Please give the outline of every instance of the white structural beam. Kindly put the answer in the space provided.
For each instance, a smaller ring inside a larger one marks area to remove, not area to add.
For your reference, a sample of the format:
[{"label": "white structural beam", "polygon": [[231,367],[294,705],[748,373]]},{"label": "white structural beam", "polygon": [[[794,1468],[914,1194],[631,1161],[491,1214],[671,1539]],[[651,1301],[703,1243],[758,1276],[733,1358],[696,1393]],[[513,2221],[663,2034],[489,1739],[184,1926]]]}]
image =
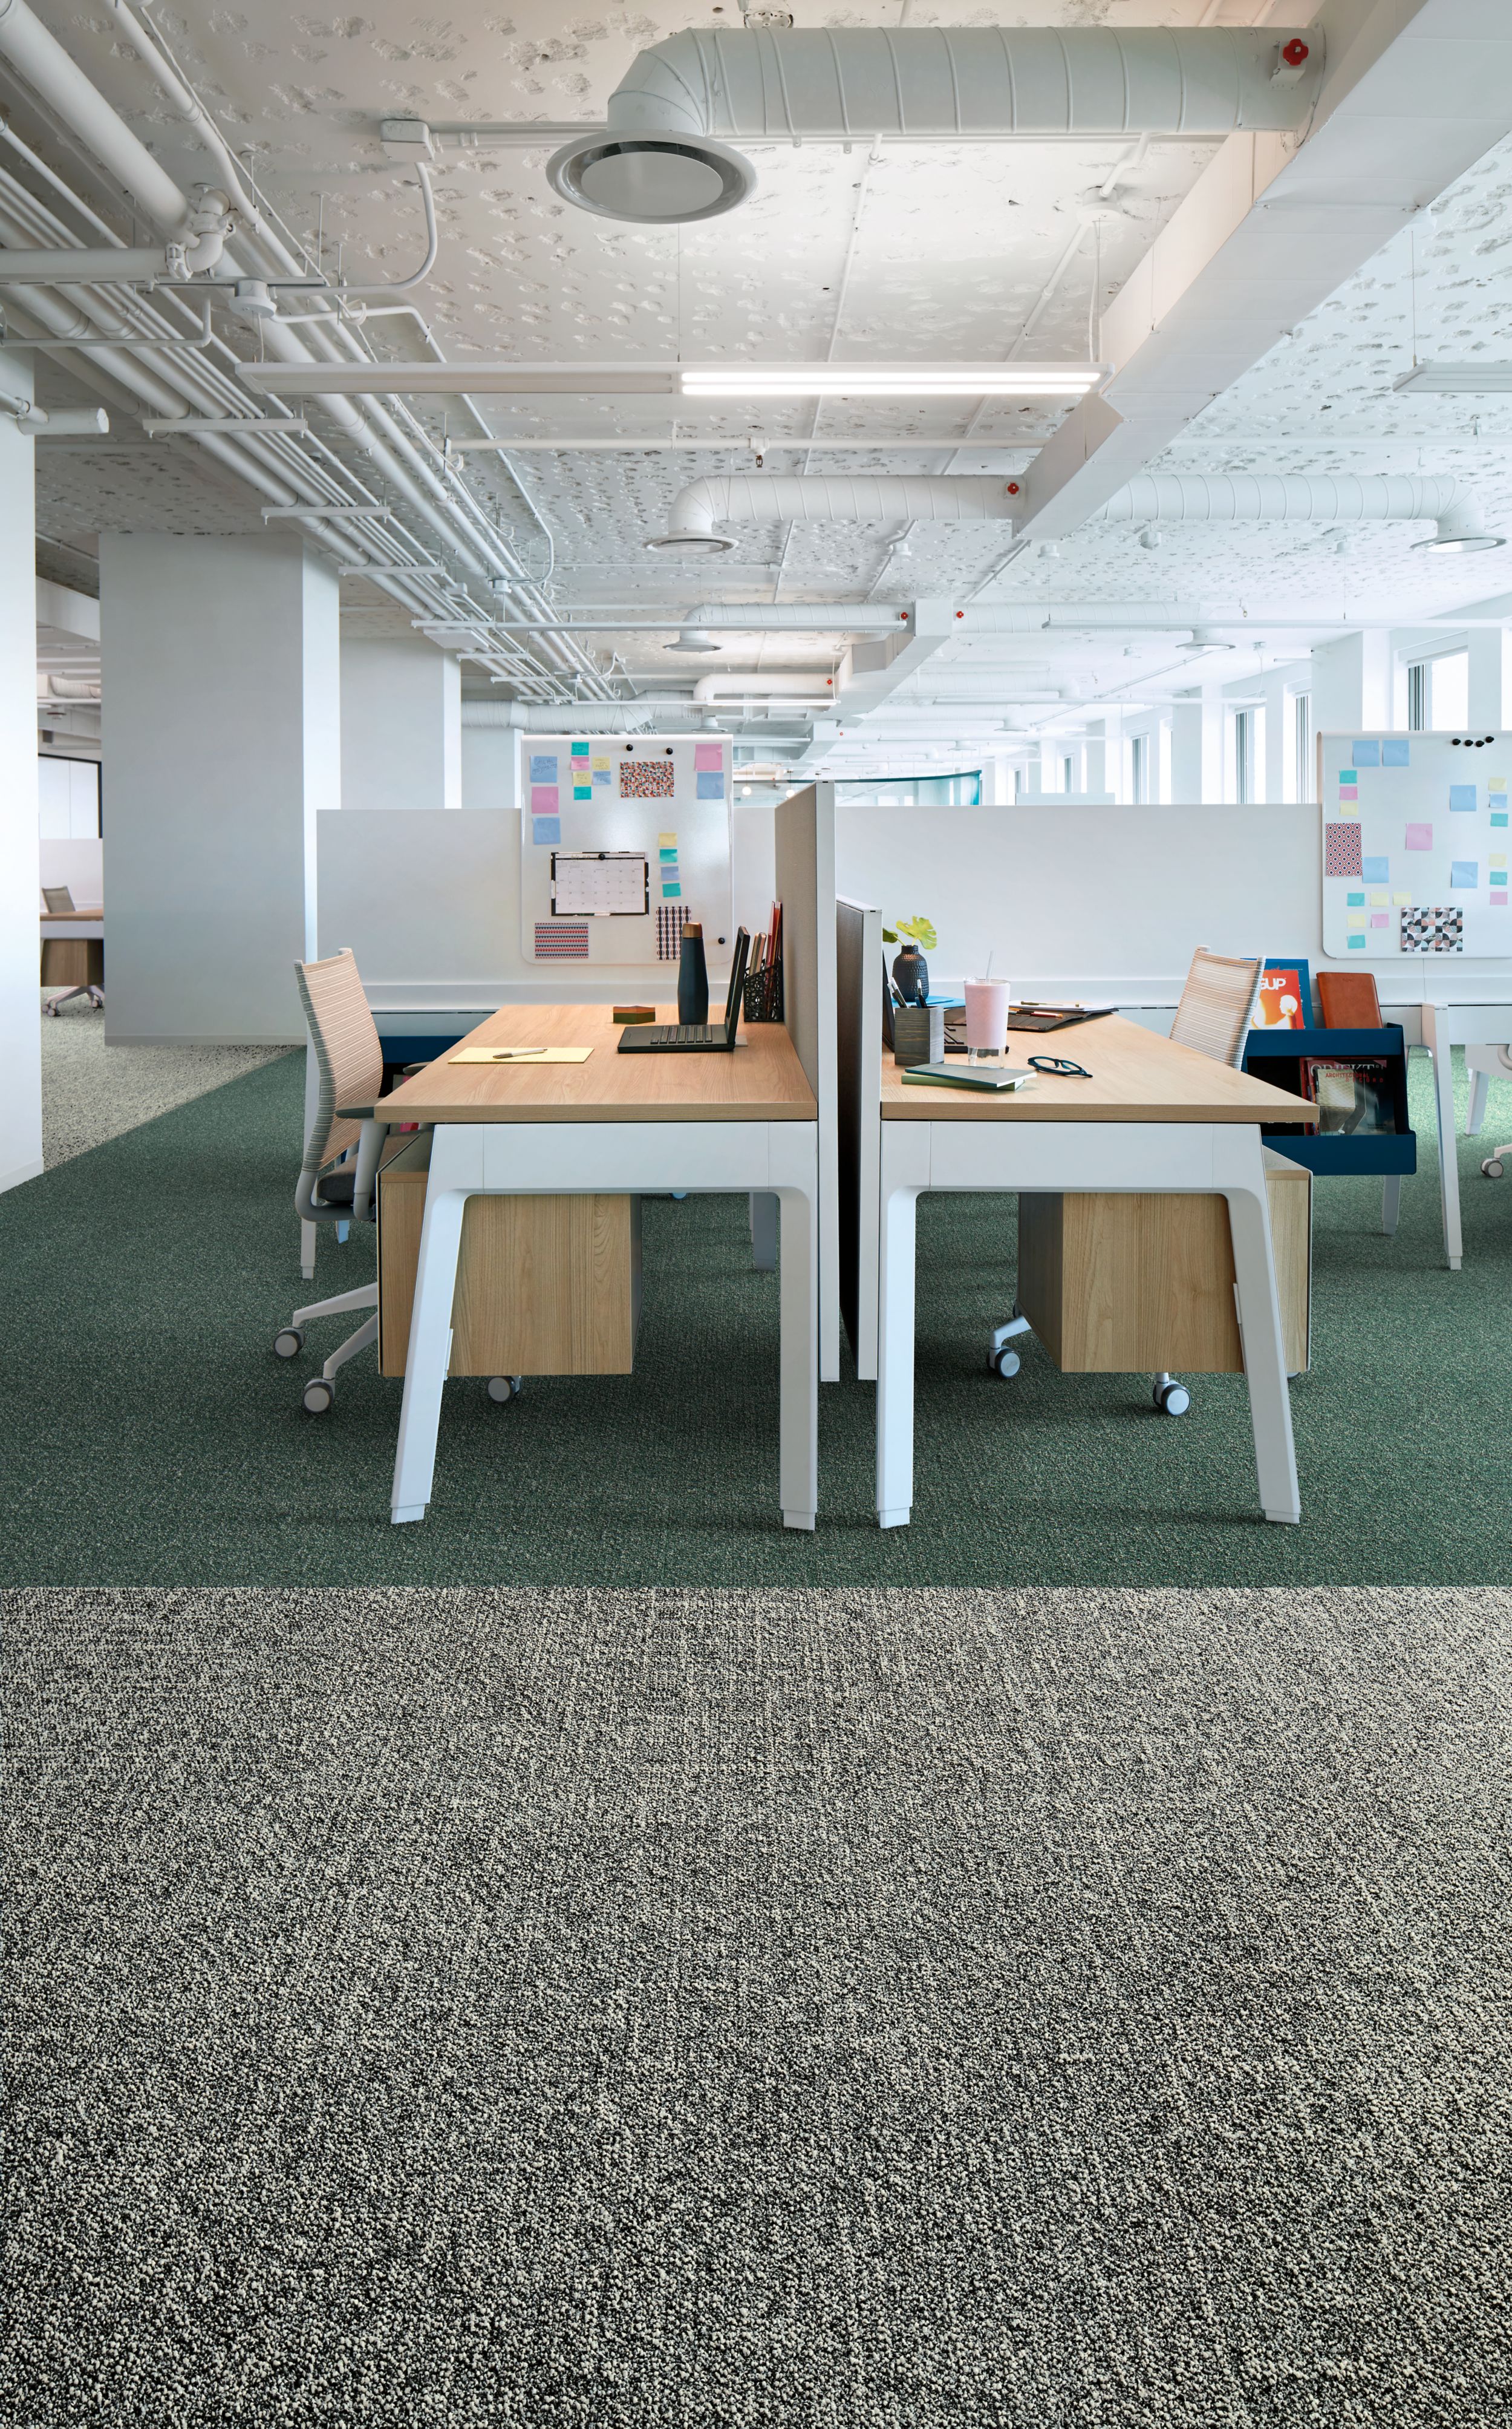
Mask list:
[{"label": "white structural beam", "polygon": [[842,717],[850,720],[876,710],[923,667],[946,642],[965,630],[959,612],[945,601],[921,601],[912,605],[907,625],[898,623],[896,634],[853,642],[841,662],[835,686],[837,702]]},{"label": "white structural beam", "polygon": [[1327,65],[1316,117],[1304,141],[1283,133],[1229,136],[1102,319],[1100,355],[1114,367],[1104,390],[1076,405],[1022,478],[1026,503],[1016,538],[1052,539],[1076,528],[1426,205],[1504,137],[1512,120],[1512,10],[1500,0],[1325,0],[1314,22],[1326,36]]},{"label": "white structural beam", "polygon": [[6,385],[12,410],[0,416],[0,1190],[34,1177],[42,1167],[39,965],[40,856],[37,785],[36,646],[33,438],[16,418],[15,407],[28,403],[32,392],[30,357],[19,353],[6,357]]}]

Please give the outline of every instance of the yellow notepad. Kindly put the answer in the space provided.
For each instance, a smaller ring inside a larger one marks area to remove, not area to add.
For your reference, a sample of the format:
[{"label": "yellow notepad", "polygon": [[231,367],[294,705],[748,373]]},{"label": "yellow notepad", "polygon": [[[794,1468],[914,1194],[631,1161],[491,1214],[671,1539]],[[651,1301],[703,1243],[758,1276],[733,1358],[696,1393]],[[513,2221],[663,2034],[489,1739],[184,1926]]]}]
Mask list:
[{"label": "yellow notepad", "polygon": [[573,1065],[584,1063],[594,1050],[591,1047],[551,1047],[547,1048],[467,1048],[452,1053],[447,1060],[453,1065],[495,1066],[509,1065],[537,1067],[542,1065]]}]

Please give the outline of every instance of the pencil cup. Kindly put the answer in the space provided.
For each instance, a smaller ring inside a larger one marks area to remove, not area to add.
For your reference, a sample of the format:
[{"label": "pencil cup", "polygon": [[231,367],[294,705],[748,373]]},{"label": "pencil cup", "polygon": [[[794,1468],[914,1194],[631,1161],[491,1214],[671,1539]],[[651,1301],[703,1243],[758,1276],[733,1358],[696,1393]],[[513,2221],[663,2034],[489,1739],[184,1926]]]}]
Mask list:
[{"label": "pencil cup", "polygon": [[1010,988],[1007,981],[968,979],[964,983],[965,1023],[969,1065],[1002,1063],[1006,1051],[1010,1005]]},{"label": "pencil cup", "polygon": [[913,1004],[895,1004],[892,1012],[894,1065],[909,1067],[927,1064],[943,1050],[943,1010]]}]

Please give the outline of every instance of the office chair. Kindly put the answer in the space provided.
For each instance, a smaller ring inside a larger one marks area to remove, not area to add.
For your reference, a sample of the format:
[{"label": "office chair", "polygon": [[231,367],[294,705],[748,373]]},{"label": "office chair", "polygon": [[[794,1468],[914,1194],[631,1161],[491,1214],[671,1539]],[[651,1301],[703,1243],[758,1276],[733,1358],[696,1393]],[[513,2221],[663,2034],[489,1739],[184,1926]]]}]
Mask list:
[{"label": "office chair", "polygon": [[[1217,956],[1199,947],[1193,955],[1170,1032],[1171,1039],[1210,1058],[1240,1068],[1258,1000],[1263,965],[1262,960]],[[1020,1370],[1020,1356],[1007,1345],[1032,1328],[1015,1306],[1010,1322],[994,1330],[988,1352],[988,1366],[1002,1379],[1009,1380]],[[1191,1391],[1164,1370],[1154,1378],[1153,1399],[1159,1413],[1174,1416],[1186,1413],[1191,1407]]]},{"label": "office chair", "polygon": [[[106,1000],[98,980],[87,980],[47,1000],[43,1009],[47,1016],[56,1016],[63,1003],[82,995],[87,997],[94,1008],[104,1010]],[[52,915],[74,915],[76,909],[70,886],[45,886],[41,889],[47,912]],[[43,948],[43,958],[45,962],[47,943],[58,940],[46,939]]]},{"label": "office chair", "polygon": [[[1503,1177],[1504,1166],[1504,1160],[1512,1156],[1512,1142],[1496,1148],[1488,1157],[1483,1160],[1480,1167],[1483,1177],[1498,1181]],[[1504,1044],[1497,1049],[1498,1060],[1512,1072],[1512,1051]]]},{"label": "office chair", "polygon": [[[302,1224],[344,1225],[375,1221],[374,1178],[386,1129],[370,1115],[383,1092],[383,1048],[350,949],[325,959],[294,967],[319,1076],[319,1095],[295,1193],[295,1208]],[[319,1318],[378,1306],[377,1281],[298,1309],[272,1342],[275,1356],[291,1360],[304,1348],[305,1325]],[[377,1340],[377,1316],[375,1313],[336,1350],[304,1390],[303,1406],[311,1415],[327,1413],[334,1402],[337,1370]],[[353,1108],[363,1108],[366,1118],[355,1118]]]}]

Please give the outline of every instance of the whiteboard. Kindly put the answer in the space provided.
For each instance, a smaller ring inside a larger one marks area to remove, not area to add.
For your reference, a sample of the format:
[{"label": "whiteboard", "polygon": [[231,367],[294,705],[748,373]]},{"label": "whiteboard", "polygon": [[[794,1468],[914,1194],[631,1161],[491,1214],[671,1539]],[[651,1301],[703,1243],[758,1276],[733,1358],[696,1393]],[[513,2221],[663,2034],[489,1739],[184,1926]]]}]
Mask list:
[{"label": "whiteboard", "polygon": [[649,907],[648,858],[642,853],[583,853],[554,852],[551,860],[552,917],[645,917]]},{"label": "whiteboard", "polygon": [[[551,735],[524,733],[518,737],[519,920],[521,957],[533,966],[636,967],[679,962],[682,921],[701,920],[711,967],[725,959],[731,930],[731,747],[728,735]],[[639,895],[632,905],[622,878],[561,884],[564,859],[600,854],[636,865]]]},{"label": "whiteboard", "polygon": [[1375,734],[1319,737],[1320,789],[1323,805],[1323,930],[1325,951],[1345,962],[1393,957],[1428,966],[1461,957],[1503,957],[1512,953],[1512,892],[1508,884],[1512,826],[1509,822],[1512,735]]}]

